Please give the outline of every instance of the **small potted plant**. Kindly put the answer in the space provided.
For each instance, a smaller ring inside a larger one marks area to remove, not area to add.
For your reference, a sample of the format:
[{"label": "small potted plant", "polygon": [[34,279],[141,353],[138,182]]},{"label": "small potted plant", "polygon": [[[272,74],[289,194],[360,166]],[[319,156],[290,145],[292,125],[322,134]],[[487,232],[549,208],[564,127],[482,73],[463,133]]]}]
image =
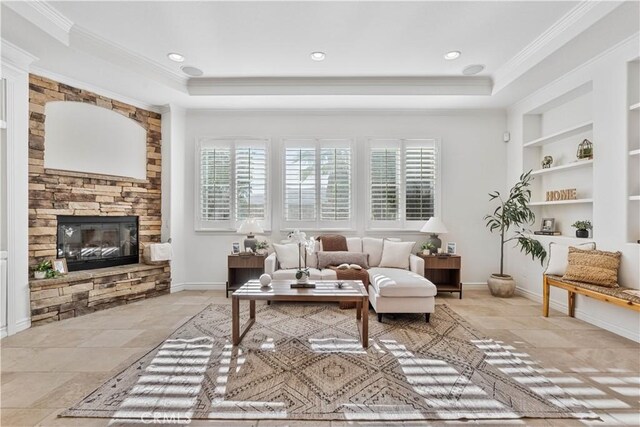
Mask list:
[{"label": "small potted plant", "polygon": [[589,236],[589,232],[592,228],[592,224],[589,220],[585,220],[583,221],[577,221],[572,224],[572,227],[576,228],[576,237],[579,238],[588,238]]},{"label": "small potted plant", "polygon": [[434,244],[429,242],[426,242],[422,244],[421,248],[423,255],[432,255],[436,253],[437,249]]},{"label": "small potted plant", "polygon": [[38,263],[34,269],[34,278],[37,279],[45,279],[50,271],[53,271],[52,264],[50,260],[46,260]]},{"label": "small potted plant", "polygon": [[298,283],[303,284],[303,283],[307,283],[310,276],[309,269],[310,268],[302,268],[300,267],[296,272],[295,276]]},{"label": "small potted plant", "polygon": [[264,241],[258,241],[256,244],[256,253],[260,255],[266,255],[268,251],[269,245],[269,244],[266,240]]}]

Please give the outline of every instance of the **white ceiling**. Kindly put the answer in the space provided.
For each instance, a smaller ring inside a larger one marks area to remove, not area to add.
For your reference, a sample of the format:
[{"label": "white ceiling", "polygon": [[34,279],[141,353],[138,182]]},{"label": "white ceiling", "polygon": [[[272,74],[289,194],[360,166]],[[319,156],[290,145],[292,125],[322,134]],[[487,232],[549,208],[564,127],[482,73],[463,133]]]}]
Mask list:
[{"label": "white ceiling", "polygon": [[[490,75],[579,3],[574,1],[478,2],[145,2],[94,2],[67,1],[50,3],[74,23],[151,60],[176,70],[180,68],[165,56],[171,51],[186,55],[187,63],[203,70],[205,76],[215,77],[414,76],[459,76],[466,64],[485,64],[486,68],[482,75]],[[449,50],[459,50],[463,54],[458,60],[447,61],[442,57]],[[324,62],[311,61],[310,53],[314,51],[324,51],[327,56]]]},{"label": "white ceiling", "polygon": [[[36,56],[34,72],[146,107],[174,104],[190,108],[252,109],[365,109],[504,108],[638,30],[638,1],[605,1],[527,1],[309,2],[127,1],[2,2],[2,38]],[[202,68],[204,77],[190,80],[165,54],[176,50],[187,57],[185,64]],[[485,72],[471,79],[461,76],[461,69],[472,63],[486,64]],[[462,56],[456,61],[444,61],[443,54],[450,50],[461,50]],[[319,49],[328,55],[324,62],[311,61],[309,54]]]}]

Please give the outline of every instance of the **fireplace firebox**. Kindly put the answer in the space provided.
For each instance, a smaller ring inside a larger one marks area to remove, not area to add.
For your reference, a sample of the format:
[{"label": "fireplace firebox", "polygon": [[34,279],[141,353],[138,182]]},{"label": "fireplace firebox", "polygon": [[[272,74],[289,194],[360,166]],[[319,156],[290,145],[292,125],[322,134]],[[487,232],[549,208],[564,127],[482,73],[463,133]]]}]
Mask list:
[{"label": "fireplace firebox", "polygon": [[139,263],[138,216],[57,216],[57,257],[66,259],[69,271],[75,271]]}]

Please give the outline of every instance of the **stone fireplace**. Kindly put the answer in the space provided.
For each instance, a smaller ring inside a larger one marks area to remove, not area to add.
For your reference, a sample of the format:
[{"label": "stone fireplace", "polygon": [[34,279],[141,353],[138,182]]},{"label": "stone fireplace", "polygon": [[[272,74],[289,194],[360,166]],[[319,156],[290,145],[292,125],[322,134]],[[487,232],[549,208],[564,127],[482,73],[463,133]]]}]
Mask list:
[{"label": "stone fireplace", "polygon": [[[32,326],[67,318],[169,292],[171,275],[169,262],[152,265],[139,264],[139,258],[146,244],[160,242],[161,226],[161,118],[160,114],[38,76],[30,75],[29,148],[29,262],[31,267],[43,260],[66,258],[70,273],[56,278],[30,281]],[[118,113],[142,126],[146,134],[146,177],[142,179],[45,168],[45,108],[48,102],[60,101],[88,103]]]}]

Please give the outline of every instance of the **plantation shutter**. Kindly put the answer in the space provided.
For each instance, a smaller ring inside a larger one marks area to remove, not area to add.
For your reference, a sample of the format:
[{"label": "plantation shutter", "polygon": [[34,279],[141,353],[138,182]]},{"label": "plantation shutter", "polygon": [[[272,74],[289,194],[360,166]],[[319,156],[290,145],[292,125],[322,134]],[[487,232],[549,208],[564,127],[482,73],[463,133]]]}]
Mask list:
[{"label": "plantation shutter", "polygon": [[231,217],[231,150],[229,145],[223,146],[203,143],[200,148],[200,211],[199,215],[201,221],[229,221]]},{"label": "plantation shutter", "polygon": [[399,207],[400,195],[400,151],[399,147],[383,147],[373,146],[370,152],[370,218],[374,221],[395,221],[399,219],[400,205]]},{"label": "plantation shutter", "polygon": [[238,141],[235,145],[235,218],[237,222],[248,218],[263,220],[267,218],[267,171],[268,163],[266,146],[260,143]]},{"label": "plantation shutter", "polygon": [[316,187],[317,162],[315,145],[302,141],[297,144],[294,142],[288,143],[285,149],[284,162],[285,163],[284,172],[285,189],[284,190],[284,216],[286,221],[315,221],[317,208]]},{"label": "plantation shutter", "polygon": [[351,149],[349,145],[349,141],[330,143],[321,142],[320,155],[320,217],[321,221],[346,221],[351,219],[351,198],[352,174]]},{"label": "plantation shutter", "polygon": [[405,206],[406,220],[414,220],[425,221],[435,215],[435,211],[437,166],[436,162],[437,156],[436,147],[434,141],[415,141],[407,142],[405,152]]}]

